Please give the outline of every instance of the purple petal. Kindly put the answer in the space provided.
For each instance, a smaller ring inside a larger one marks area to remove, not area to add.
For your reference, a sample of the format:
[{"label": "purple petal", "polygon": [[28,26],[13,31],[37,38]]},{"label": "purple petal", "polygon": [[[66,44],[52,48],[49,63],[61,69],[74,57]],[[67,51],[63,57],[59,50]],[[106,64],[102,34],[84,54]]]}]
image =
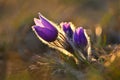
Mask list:
[{"label": "purple petal", "polygon": [[74,43],[79,46],[85,47],[87,44],[87,39],[84,33],[84,29],[81,27],[80,27],[76,29],[73,37]]},{"label": "purple petal", "polygon": [[64,23],[61,24],[61,25],[63,28],[64,32],[67,32],[70,28],[71,30],[70,24],[66,22]]},{"label": "purple petal", "polygon": [[33,26],[33,28],[38,35],[40,37],[46,41],[51,42],[56,40],[58,34],[55,32],[46,28],[45,28],[38,26]]},{"label": "purple petal", "polygon": [[75,31],[73,36],[73,40],[75,44],[78,44],[79,42],[79,38],[77,32]]},{"label": "purple petal", "polygon": [[70,23],[64,22],[65,23],[61,23],[61,25],[63,29],[63,31],[68,35],[66,36],[72,38],[73,32],[71,28]]},{"label": "purple petal", "polygon": [[43,16],[44,15],[39,14],[39,19],[40,17],[41,22],[44,26],[45,27],[52,30],[56,30],[55,26],[52,24],[51,24],[49,20]]},{"label": "purple petal", "polygon": [[34,21],[37,26],[45,27],[44,26],[43,24],[42,24],[40,19],[34,18]]}]

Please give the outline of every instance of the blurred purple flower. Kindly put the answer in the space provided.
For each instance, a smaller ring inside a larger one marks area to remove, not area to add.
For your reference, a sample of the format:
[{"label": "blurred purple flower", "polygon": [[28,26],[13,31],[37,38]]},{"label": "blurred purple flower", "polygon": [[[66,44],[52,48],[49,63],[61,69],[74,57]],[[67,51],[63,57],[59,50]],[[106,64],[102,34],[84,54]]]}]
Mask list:
[{"label": "blurred purple flower", "polygon": [[73,30],[71,28],[70,22],[66,23],[68,22],[63,22],[60,24],[63,29],[63,30],[67,36],[67,37],[72,38],[73,34]]},{"label": "blurred purple flower", "polygon": [[47,19],[43,16],[40,14],[39,13],[39,18],[41,19],[34,18],[34,21],[36,25],[35,25],[31,28],[34,30],[38,37],[40,37],[44,40],[48,42],[50,42],[55,41],[58,35],[58,32],[54,25]]},{"label": "blurred purple flower", "polygon": [[80,27],[76,29],[73,35],[73,40],[76,45],[81,47],[82,48],[86,47],[88,43],[87,44],[87,39],[85,35],[84,29],[81,27]]}]

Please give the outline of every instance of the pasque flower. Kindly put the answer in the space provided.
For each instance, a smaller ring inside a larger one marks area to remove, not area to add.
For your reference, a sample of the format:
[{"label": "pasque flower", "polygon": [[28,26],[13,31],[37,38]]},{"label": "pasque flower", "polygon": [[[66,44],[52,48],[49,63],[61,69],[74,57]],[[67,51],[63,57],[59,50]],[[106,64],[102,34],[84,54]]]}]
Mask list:
[{"label": "pasque flower", "polygon": [[58,35],[58,31],[57,30],[53,24],[54,23],[51,23],[48,19],[43,16],[44,15],[39,14],[39,18],[41,19],[34,18],[34,21],[36,25],[32,26],[33,31],[34,30],[38,37],[39,37],[48,42],[50,42],[55,41]]},{"label": "pasque flower", "polygon": [[85,35],[84,29],[81,27],[80,27],[76,29],[73,35],[73,40],[76,45],[82,47],[83,49],[86,45],[87,47],[88,41],[87,43],[87,39]]},{"label": "pasque flower", "polygon": [[73,34],[73,29],[72,31],[70,22],[63,22],[60,24],[63,29],[63,30],[67,36],[67,37],[72,38]]}]

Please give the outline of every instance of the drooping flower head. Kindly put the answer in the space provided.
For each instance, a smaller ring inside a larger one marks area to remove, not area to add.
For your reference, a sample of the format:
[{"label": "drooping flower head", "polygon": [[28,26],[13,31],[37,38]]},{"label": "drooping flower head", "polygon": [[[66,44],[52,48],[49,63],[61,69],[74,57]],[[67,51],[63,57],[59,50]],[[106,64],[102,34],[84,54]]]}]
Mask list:
[{"label": "drooping flower head", "polygon": [[70,22],[63,22],[60,24],[63,29],[63,30],[67,36],[67,37],[72,38],[73,34],[73,29],[72,31]]},{"label": "drooping flower head", "polygon": [[54,25],[47,19],[42,15],[40,13],[39,16],[40,19],[34,18],[34,21],[36,25],[32,26],[33,32],[34,30],[38,37],[39,37],[48,42],[50,42],[55,41],[58,35],[58,32]]},{"label": "drooping flower head", "polygon": [[87,47],[87,43],[88,45],[87,39],[85,35],[84,29],[81,27],[80,27],[76,29],[73,36],[73,40],[76,45],[82,47],[83,49],[86,45]]}]

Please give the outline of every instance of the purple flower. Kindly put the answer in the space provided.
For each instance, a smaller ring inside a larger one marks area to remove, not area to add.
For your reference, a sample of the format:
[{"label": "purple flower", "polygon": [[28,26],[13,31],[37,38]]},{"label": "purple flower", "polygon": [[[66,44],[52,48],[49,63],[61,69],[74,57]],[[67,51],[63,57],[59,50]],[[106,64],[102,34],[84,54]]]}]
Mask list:
[{"label": "purple flower", "polygon": [[43,16],[40,14],[39,13],[39,18],[41,19],[34,18],[34,21],[36,25],[32,26],[33,31],[34,30],[38,37],[39,37],[48,42],[50,42],[55,41],[58,35],[58,32],[54,25],[47,19]]},{"label": "purple flower", "polygon": [[65,22],[60,24],[63,29],[63,30],[67,36],[67,37],[72,38],[73,32],[72,28],[71,30],[71,26],[70,22],[66,23],[68,22]]},{"label": "purple flower", "polygon": [[86,47],[88,43],[87,44],[87,39],[85,35],[84,29],[81,27],[80,27],[76,29],[73,35],[73,40],[76,45],[81,47],[82,48]]}]

